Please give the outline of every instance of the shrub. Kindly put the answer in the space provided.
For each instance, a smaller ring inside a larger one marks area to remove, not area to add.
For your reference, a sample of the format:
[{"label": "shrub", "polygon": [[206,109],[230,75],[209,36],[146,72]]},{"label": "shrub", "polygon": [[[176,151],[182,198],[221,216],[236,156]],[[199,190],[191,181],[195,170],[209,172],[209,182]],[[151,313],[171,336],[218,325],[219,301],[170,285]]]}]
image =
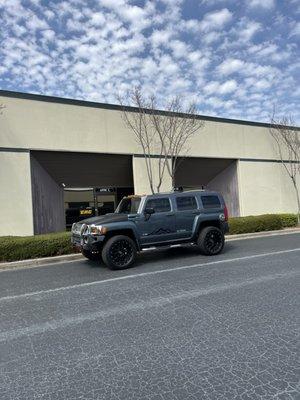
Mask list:
[{"label": "shrub", "polygon": [[297,217],[293,214],[264,214],[266,215],[251,216],[231,218],[229,220],[229,234],[238,234],[265,231],[279,230],[286,227],[297,226]]},{"label": "shrub", "polygon": [[278,215],[268,214],[269,215],[251,216],[232,218],[230,218],[229,223],[230,230],[229,233],[232,234],[238,234],[256,232],[273,230],[282,229],[282,223],[280,218]]},{"label": "shrub", "polygon": [[295,214],[291,214],[285,213],[287,214],[279,214],[279,216],[280,216],[283,228],[290,227],[292,227],[297,226],[298,222],[297,215]]},{"label": "shrub", "polygon": [[63,232],[57,233],[24,237],[0,237],[0,261],[12,261],[60,255],[74,253],[75,251],[70,241],[70,232]]}]

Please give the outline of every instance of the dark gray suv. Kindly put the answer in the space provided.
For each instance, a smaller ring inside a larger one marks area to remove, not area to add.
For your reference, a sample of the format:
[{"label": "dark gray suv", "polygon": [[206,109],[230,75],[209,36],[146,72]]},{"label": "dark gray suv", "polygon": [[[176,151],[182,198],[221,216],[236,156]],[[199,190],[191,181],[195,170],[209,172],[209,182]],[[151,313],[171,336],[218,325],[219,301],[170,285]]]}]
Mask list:
[{"label": "dark gray suv", "polygon": [[138,252],[150,247],[167,246],[178,244],[195,244],[203,255],[215,255],[220,253],[224,246],[224,235],[228,230],[228,212],[223,198],[218,192],[198,190],[194,191],[162,193],[153,195],[131,196],[123,198],[115,212],[102,216],[89,218],[72,225],[72,243],[79,248],[84,256],[92,260],[97,260],[102,258],[105,264],[112,269],[125,269],[134,263]]}]

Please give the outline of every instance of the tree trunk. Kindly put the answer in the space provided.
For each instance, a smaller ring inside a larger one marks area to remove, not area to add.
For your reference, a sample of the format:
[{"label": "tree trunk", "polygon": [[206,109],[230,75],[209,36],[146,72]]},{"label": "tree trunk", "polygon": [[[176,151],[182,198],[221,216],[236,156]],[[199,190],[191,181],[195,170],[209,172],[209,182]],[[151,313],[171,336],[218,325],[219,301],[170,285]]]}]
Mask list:
[{"label": "tree trunk", "polygon": [[172,178],[172,190],[176,189],[175,188],[175,174],[173,171]]},{"label": "tree trunk", "polygon": [[149,183],[150,189],[153,195],[155,193],[153,185],[153,181],[152,168],[150,163],[148,163],[148,159],[146,154],[144,151],[144,160],[146,165],[146,169]]},{"label": "tree trunk", "polygon": [[297,215],[298,221],[298,225],[300,225],[300,198],[299,193],[296,182],[294,179],[293,182],[296,194],[297,201],[298,211]]}]

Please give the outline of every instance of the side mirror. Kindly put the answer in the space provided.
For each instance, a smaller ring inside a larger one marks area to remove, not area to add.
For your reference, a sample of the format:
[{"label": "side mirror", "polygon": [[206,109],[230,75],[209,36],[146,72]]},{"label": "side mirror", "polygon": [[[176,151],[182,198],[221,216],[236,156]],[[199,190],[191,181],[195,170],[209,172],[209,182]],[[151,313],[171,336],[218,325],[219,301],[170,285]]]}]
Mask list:
[{"label": "side mirror", "polygon": [[149,208],[145,208],[144,213],[146,215],[151,215],[155,213],[155,212],[154,208],[147,207]]},{"label": "side mirror", "polygon": [[145,208],[144,210],[144,214],[146,222],[148,219],[149,221],[150,216],[155,213],[155,212],[154,208],[152,208],[148,207],[150,208]]}]

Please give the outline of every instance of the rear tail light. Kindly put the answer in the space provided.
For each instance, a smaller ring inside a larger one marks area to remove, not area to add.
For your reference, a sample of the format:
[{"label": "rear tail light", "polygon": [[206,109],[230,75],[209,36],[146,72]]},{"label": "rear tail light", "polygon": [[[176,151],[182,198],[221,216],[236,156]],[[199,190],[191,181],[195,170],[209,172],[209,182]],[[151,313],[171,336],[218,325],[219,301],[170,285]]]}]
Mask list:
[{"label": "rear tail light", "polygon": [[225,221],[228,221],[228,215],[229,217],[228,213],[228,210],[226,204],[224,206],[224,211]]}]

